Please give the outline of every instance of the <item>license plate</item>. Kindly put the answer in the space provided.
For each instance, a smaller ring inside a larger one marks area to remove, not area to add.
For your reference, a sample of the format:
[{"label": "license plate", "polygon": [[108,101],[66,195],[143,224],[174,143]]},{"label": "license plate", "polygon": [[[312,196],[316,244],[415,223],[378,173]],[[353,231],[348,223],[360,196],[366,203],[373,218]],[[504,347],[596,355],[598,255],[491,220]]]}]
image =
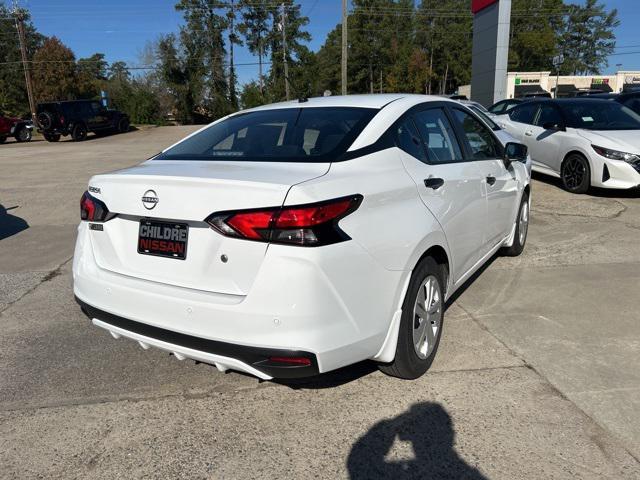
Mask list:
[{"label": "license plate", "polygon": [[183,223],[178,223],[160,222],[148,220],[141,220],[139,226],[138,253],[146,255],[151,255],[185,260],[186,255],[188,236],[188,225]]}]

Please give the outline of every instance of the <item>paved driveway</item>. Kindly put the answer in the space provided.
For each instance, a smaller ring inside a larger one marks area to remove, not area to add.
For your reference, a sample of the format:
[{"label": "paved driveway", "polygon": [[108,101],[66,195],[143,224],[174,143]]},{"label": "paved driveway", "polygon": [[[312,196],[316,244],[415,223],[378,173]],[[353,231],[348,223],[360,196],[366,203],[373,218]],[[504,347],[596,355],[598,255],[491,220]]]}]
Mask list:
[{"label": "paved driveway", "polygon": [[513,259],[497,258],[467,286],[449,307],[439,356],[428,374],[413,383],[386,377],[364,363],[300,384],[259,383],[256,379],[236,373],[223,374],[208,365],[181,362],[157,350],[142,351],[134,342],[117,341],[89,324],[72,299],[70,268],[80,197],[91,174],[116,169],[139,162],[188,133],[194,127],[162,127],[82,142],[8,144],[0,146],[0,465],[0,477],[7,478],[458,478],[481,479],[583,478],[640,479],[640,300],[637,293],[640,282],[640,199],[637,194],[574,196],[562,192],[553,182],[535,181],[530,239],[523,256]]}]

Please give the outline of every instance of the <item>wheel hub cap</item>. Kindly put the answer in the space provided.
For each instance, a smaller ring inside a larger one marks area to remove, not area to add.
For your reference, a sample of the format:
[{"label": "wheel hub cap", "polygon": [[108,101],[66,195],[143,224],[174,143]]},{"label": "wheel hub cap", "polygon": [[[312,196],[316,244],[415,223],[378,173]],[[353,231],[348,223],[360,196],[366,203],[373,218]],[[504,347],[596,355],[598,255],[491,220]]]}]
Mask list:
[{"label": "wheel hub cap", "polygon": [[440,331],[441,323],[442,296],[439,284],[435,276],[430,275],[423,282],[419,290],[414,307],[413,314],[414,321],[413,328],[413,339],[415,351],[419,358],[424,359],[428,357],[433,351]]}]

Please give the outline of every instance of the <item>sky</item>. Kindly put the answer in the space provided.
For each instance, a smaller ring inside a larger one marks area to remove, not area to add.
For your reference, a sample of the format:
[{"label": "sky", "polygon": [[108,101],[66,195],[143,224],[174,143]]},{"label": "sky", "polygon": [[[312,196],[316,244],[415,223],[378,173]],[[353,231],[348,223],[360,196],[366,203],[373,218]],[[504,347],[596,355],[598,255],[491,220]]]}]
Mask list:
[{"label": "sky", "polygon": [[[180,14],[173,9],[174,0],[19,0],[19,5],[30,10],[37,29],[47,36],[56,36],[74,51],[77,58],[87,57],[97,52],[104,53],[108,62],[122,60],[131,65],[142,65],[141,55],[145,46],[157,39],[159,35],[177,31],[182,19]],[[607,9],[617,8],[621,25],[616,29],[617,47],[604,73],[610,73],[619,69],[615,64],[622,64],[620,69],[640,71],[640,33],[637,28],[640,21],[640,0],[603,0]],[[302,14],[311,17],[307,29],[312,36],[309,46],[314,51],[321,47],[327,34],[340,20],[341,0],[297,0],[296,4],[301,4]],[[241,84],[257,77],[257,65],[238,65],[237,72]],[[236,64],[250,63],[258,61],[243,47],[236,47]],[[574,0],[576,4],[586,0]]]}]

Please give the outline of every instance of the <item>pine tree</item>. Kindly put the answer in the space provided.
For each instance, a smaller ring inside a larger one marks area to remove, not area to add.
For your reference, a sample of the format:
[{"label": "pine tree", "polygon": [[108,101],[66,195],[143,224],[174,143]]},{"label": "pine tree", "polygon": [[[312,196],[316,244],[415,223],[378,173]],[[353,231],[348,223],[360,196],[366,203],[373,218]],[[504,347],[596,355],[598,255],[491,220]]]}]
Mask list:
[{"label": "pine tree", "polygon": [[263,62],[264,58],[268,53],[269,45],[267,38],[271,30],[270,18],[268,6],[273,1],[269,0],[240,0],[240,6],[242,13],[242,21],[237,28],[244,37],[247,47],[252,54],[258,57],[258,63],[259,67],[258,80],[260,95],[264,94],[264,81]]}]

